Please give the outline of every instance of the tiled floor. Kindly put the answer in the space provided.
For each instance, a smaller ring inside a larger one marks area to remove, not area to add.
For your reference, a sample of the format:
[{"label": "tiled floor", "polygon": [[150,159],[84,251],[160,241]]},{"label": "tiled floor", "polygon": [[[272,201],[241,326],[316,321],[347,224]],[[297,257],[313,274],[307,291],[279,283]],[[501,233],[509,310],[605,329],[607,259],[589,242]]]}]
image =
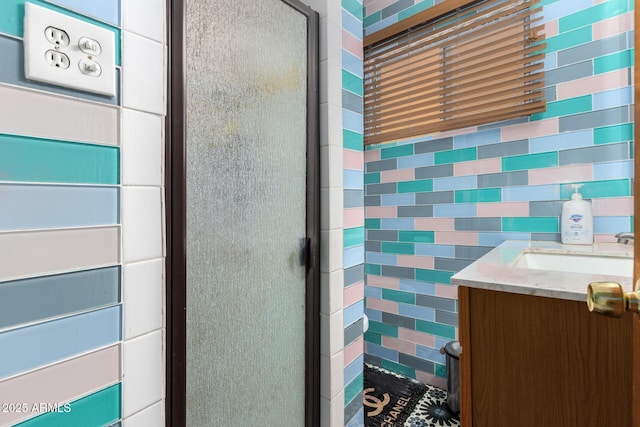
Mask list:
[{"label": "tiled floor", "polygon": [[[447,407],[447,392],[437,387],[421,384],[417,387],[415,380],[367,363],[365,371],[365,387],[374,386],[372,377],[368,379],[367,374],[377,378],[376,371],[391,378],[387,381],[382,378],[375,381],[382,382],[369,389],[375,395],[369,396],[365,393],[364,401],[365,407],[365,427],[378,427],[382,422],[383,417],[393,416],[393,412],[382,412],[376,409],[384,405],[377,396],[383,396],[382,392],[388,392],[393,398],[384,398],[387,402],[404,400],[404,396],[411,395],[415,400],[410,401],[408,405],[415,405],[409,415],[401,418],[405,420],[396,422],[396,427],[430,427],[434,426],[445,427],[460,426],[459,418]],[[403,388],[396,396],[394,391],[384,386]],[[368,413],[375,415],[370,417]],[[370,402],[366,403],[368,398]]]}]

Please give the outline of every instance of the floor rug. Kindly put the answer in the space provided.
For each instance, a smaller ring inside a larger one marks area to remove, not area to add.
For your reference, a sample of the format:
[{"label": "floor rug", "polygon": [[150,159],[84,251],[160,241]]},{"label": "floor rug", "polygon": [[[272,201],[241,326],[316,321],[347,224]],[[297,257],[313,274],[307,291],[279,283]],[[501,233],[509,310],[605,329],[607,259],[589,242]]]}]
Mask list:
[{"label": "floor rug", "polygon": [[365,364],[364,371],[364,388],[363,399],[365,414],[365,427],[455,427],[460,426],[459,418],[446,406],[447,393],[443,389],[420,383],[414,380],[373,365]]},{"label": "floor rug", "polygon": [[365,422],[365,427],[379,427],[402,426],[427,390],[427,386],[421,383],[394,374],[373,365],[365,364],[364,369],[364,387],[363,398]]}]

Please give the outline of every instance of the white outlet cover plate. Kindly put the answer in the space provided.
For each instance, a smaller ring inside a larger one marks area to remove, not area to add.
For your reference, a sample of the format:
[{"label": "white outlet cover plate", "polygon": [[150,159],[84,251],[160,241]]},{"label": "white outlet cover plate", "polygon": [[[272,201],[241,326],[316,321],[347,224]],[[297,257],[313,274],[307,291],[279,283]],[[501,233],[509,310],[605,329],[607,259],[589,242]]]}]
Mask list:
[{"label": "white outlet cover plate", "polygon": [[[28,2],[25,4],[24,37],[25,76],[28,79],[109,96],[115,96],[115,38],[113,32],[100,27]],[[58,48],[45,38],[45,29],[50,26],[63,30],[69,35],[70,42],[68,46]],[[70,60],[70,66],[65,69],[55,67],[46,62],[45,53],[49,50],[56,50],[68,56]],[[79,46],[79,40],[84,37],[97,41],[101,47],[101,54],[92,56],[82,52]],[[88,59],[97,62],[101,69],[101,73],[98,77],[82,73],[81,64]]]}]

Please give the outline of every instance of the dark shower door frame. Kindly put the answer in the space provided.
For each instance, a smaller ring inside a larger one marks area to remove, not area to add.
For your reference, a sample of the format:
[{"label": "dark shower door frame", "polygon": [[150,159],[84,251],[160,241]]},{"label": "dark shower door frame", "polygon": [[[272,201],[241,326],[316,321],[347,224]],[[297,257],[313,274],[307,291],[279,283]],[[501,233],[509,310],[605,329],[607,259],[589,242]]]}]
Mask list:
[{"label": "dark shower door frame", "polygon": [[[185,101],[186,81],[185,47],[186,39],[186,0],[166,0],[167,20],[168,61],[167,70],[167,115],[165,125],[165,194],[166,226],[166,379],[165,424],[169,426],[184,426],[186,422],[186,312],[187,308],[186,273],[186,175],[185,163],[186,147],[186,105]],[[319,257],[320,239],[320,201],[318,59],[319,21],[317,13],[297,0],[281,0],[307,17],[308,50],[307,77],[307,218],[307,243],[305,352],[305,427],[318,427],[320,423],[320,269]]]}]

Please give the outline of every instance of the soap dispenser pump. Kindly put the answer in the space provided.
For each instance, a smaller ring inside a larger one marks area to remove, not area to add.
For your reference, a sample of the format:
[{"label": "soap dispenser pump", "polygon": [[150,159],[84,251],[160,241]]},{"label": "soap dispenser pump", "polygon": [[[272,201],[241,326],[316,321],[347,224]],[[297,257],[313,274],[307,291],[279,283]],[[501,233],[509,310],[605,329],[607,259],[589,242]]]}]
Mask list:
[{"label": "soap dispenser pump", "polygon": [[561,218],[561,238],[563,244],[579,244],[588,245],[593,244],[593,222],[592,207],[590,202],[583,200],[583,197],[579,190],[584,184],[573,184],[570,186],[575,190],[571,197],[571,199],[563,204]]}]

